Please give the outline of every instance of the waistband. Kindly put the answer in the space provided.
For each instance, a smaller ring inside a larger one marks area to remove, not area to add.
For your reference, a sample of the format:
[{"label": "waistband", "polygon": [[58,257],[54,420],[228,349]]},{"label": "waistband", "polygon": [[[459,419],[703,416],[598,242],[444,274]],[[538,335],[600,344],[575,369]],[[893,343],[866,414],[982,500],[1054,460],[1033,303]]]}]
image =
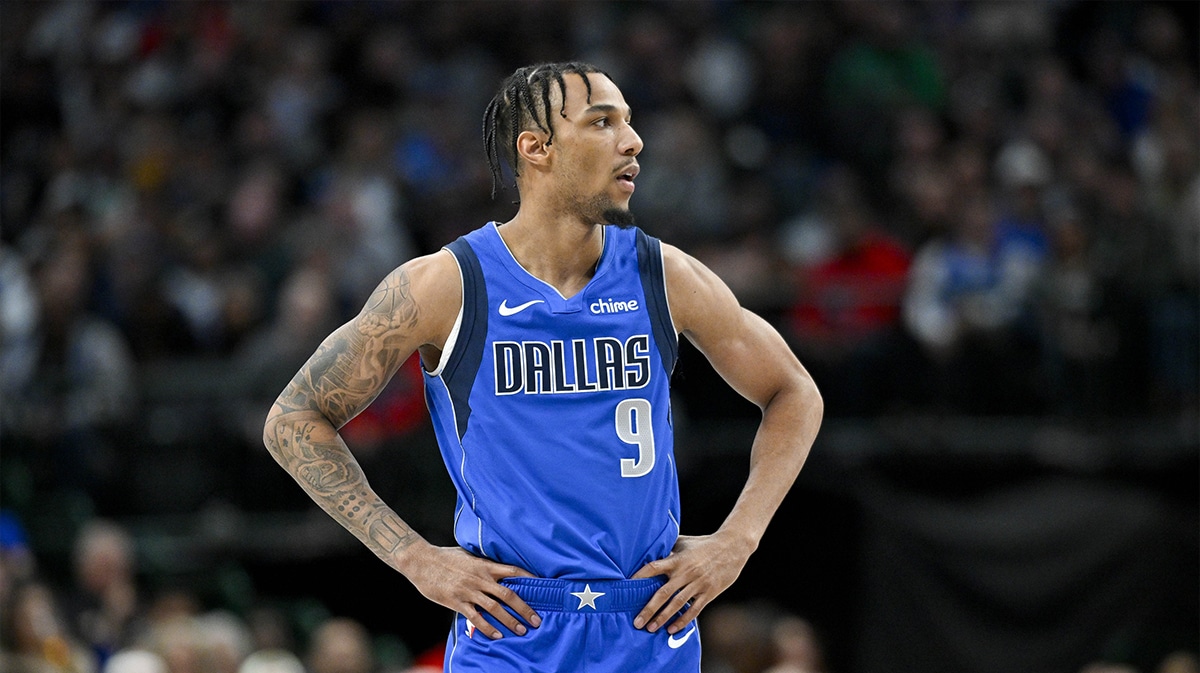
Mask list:
[{"label": "waistband", "polygon": [[502,579],[499,583],[510,588],[536,611],[619,613],[631,613],[640,611],[659,588],[665,584],[665,579],[657,577],[628,580],[567,580],[544,578],[513,577]]}]

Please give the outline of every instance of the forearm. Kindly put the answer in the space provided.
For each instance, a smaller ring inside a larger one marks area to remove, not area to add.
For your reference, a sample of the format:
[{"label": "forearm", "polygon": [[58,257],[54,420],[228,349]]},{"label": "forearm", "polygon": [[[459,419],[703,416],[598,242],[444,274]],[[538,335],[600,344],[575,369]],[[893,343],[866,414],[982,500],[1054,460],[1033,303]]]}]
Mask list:
[{"label": "forearm", "polygon": [[371,402],[422,339],[414,334],[418,311],[411,294],[408,273],[402,266],[382,281],[358,316],[329,335],[277,398],[268,416],[264,431],[264,443],[273,456],[318,505],[392,567],[402,572],[407,548],[422,539],[376,495],[337,431]]},{"label": "forearm", "polygon": [[792,486],[806,460],[821,423],[824,405],[812,380],[805,374],[796,384],[780,391],[764,406],[763,417],[752,447],[749,476],[740,496],[718,532],[740,537],[750,551],[756,549],[771,519]]},{"label": "forearm", "polygon": [[356,537],[383,561],[398,571],[403,572],[405,552],[412,544],[425,541],[403,521],[371,488],[361,468],[331,423],[318,412],[302,409],[283,414],[277,403],[269,416],[264,432],[264,443],[274,458],[321,508]]}]

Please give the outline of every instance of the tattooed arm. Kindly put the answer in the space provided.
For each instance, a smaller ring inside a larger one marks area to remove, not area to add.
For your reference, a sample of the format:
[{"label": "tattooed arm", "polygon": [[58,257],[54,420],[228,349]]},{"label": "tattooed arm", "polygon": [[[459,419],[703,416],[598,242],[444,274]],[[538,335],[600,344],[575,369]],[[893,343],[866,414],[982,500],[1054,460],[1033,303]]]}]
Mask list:
[{"label": "tattooed arm", "polygon": [[430,545],[377,496],[337,430],[373,401],[401,365],[418,348],[429,365],[437,362],[462,302],[458,267],[449,253],[444,251],[411,261],[392,272],[375,290],[359,314],[327,337],[275,401],[265,422],[264,443],[274,458],[321,507],[387,564],[404,575],[429,599],[464,614],[480,630],[496,639],[501,633],[480,614],[483,609],[518,634],[526,630],[501,604],[506,604],[535,626],[540,622],[536,614],[510,590],[497,583],[500,578],[530,574],[521,569],[477,558],[457,547],[440,548]]}]

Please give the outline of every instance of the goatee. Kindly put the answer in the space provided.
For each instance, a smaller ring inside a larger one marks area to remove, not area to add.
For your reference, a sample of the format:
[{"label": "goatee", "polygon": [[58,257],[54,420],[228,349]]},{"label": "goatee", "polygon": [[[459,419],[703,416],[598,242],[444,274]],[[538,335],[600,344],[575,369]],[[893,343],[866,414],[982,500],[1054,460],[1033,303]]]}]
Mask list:
[{"label": "goatee", "polygon": [[602,221],[623,228],[627,228],[632,226],[636,223],[634,216],[630,210],[618,208],[607,208],[602,213]]}]

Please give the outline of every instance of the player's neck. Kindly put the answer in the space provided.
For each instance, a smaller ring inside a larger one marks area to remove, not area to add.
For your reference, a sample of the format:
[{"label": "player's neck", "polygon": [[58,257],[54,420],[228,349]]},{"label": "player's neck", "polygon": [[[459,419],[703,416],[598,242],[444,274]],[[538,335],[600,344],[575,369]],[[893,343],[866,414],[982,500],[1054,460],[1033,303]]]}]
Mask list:
[{"label": "player's neck", "polygon": [[505,243],[520,265],[534,276],[555,287],[565,297],[570,297],[583,289],[593,276],[604,245],[602,225],[586,225],[574,220],[530,217],[523,209],[513,219],[501,225],[499,230]]}]

